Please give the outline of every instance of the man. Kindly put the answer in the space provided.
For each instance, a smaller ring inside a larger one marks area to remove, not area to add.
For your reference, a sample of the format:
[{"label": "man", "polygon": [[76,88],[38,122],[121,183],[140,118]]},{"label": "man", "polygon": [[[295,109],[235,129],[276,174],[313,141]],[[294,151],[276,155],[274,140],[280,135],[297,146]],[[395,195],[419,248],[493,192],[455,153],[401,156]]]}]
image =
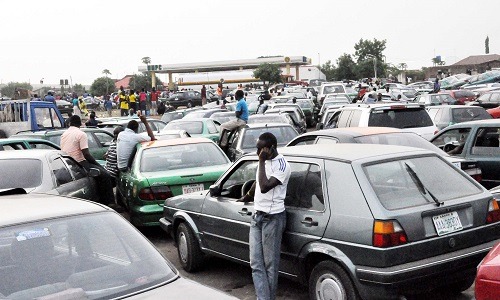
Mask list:
[{"label": "man", "polygon": [[439,93],[440,89],[440,85],[439,80],[440,79],[436,78],[433,86],[433,93]]},{"label": "man", "polygon": [[377,101],[375,100],[377,99],[373,98],[373,94],[369,93],[367,96],[367,97],[364,102],[364,103],[369,104],[375,103]]},{"label": "man", "polygon": [[151,97],[151,115],[155,115],[157,114],[157,110],[158,92],[157,92],[155,87],[152,88]]},{"label": "man", "polygon": [[118,172],[117,159],[116,144],[118,135],[124,130],[124,128],[120,126],[119,126],[114,129],[113,133],[114,137],[107,151],[104,156],[106,160],[105,168],[113,178],[114,180],[114,184],[116,187]]},{"label": "man", "polygon": [[69,128],[61,135],[61,150],[67,153],[88,171],[92,168],[100,169],[100,175],[96,179],[97,189],[98,187],[99,202],[106,205],[111,206],[114,204],[114,199],[113,188],[110,174],[105,169],[99,165],[90,153],[88,147],[88,139],[86,133],[81,130],[80,128],[82,124],[80,116],[74,115],[69,118]]},{"label": "man", "polygon": [[244,92],[241,90],[237,90],[235,93],[235,97],[238,102],[235,111],[236,119],[227,122],[222,124],[220,128],[221,130],[220,143],[221,147],[225,147],[227,144],[227,134],[223,134],[227,131],[232,131],[247,124],[249,115],[248,107],[244,98]]},{"label": "man", "polygon": [[125,95],[125,91],[121,90],[120,89],[119,95],[119,99],[121,114],[122,117],[128,115],[129,106],[126,94]]},{"label": "man", "polygon": [[131,109],[135,112],[133,113],[137,112],[137,106],[136,99],[136,95],[134,90],[130,90],[129,93],[129,109]]},{"label": "man", "polygon": [[206,89],[205,85],[203,85],[201,90],[202,106],[206,104],[207,102],[207,96]]},{"label": "man", "polygon": [[380,102],[382,101],[382,94],[380,93],[378,93],[377,97],[377,101]]},{"label": "man", "polygon": [[49,90],[47,94],[44,98],[44,101],[51,102],[55,104],[56,106],[56,101],[54,95],[53,97],[54,92],[50,90]]},{"label": "man", "polygon": [[271,132],[265,132],[259,136],[257,144],[257,153],[259,157],[256,180],[247,194],[237,201],[244,202],[254,201],[255,213],[252,220],[249,234],[250,262],[257,299],[275,299],[278,280],[281,242],[286,223],[286,215],[284,201],[291,172],[290,166],[283,156],[276,151],[277,139]]},{"label": "man", "polygon": [[85,124],[86,127],[97,127],[98,123],[98,121],[94,118],[96,117],[95,112],[91,112],[89,115],[89,119]]},{"label": "man", "polygon": [[148,123],[145,116],[138,112],[138,116],[145,126],[148,136],[145,136],[138,133],[139,124],[136,120],[132,120],[127,124],[127,128],[122,132],[118,134],[117,141],[117,165],[120,172],[124,172],[128,170],[129,161],[134,151],[137,144],[141,142],[155,140],[155,138],[151,128]]}]

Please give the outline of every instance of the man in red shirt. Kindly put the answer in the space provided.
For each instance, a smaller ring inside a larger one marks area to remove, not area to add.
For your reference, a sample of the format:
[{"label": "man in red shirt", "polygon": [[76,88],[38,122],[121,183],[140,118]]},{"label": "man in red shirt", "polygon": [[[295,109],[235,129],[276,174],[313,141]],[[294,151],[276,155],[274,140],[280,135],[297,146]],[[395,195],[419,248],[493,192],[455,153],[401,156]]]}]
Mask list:
[{"label": "man in red shirt", "polygon": [[158,91],[157,93],[155,86],[154,88],[153,86],[151,93],[151,115],[155,115],[157,114],[156,110],[157,111]]}]

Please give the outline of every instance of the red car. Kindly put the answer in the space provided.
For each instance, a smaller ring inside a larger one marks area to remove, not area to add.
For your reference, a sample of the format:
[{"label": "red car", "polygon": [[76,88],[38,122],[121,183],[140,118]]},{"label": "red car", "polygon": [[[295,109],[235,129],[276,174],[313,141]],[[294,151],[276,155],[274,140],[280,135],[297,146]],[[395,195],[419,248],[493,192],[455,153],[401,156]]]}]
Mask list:
[{"label": "red car", "polygon": [[450,94],[453,98],[457,100],[456,104],[459,105],[463,105],[475,100],[476,99],[476,95],[471,91],[467,90],[442,90],[444,91],[440,91],[440,93],[446,93]]},{"label": "red car", "polygon": [[475,296],[476,300],[491,300],[500,299],[500,241],[492,248],[488,254],[483,260],[478,267],[475,283]]},{"label": "red car", "polygon": [[488,109],[487,108],[487,112],[494,118],[500,118],[500,106],[497,106],[499,107]]}]

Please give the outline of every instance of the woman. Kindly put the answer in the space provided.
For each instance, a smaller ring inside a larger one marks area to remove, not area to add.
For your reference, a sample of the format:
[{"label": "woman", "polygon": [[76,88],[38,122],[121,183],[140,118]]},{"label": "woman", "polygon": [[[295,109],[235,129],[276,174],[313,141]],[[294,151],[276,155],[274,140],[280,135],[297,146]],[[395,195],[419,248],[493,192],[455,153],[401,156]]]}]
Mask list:
[{"label": "woman", "polygon": [[83,99],[80,95],[79,100],[79,106],[81,113],[85,116],[89,115],[88,114],[88,110],[87,110],[85,101],[83,101]]},{"label": "woman", "polygon": [[77,115],[77,116],[81,117],[81,111],[79,105],[79,100],[76,95],[75,93],[73,96],[72,102],[73,106],[73,115]]}]

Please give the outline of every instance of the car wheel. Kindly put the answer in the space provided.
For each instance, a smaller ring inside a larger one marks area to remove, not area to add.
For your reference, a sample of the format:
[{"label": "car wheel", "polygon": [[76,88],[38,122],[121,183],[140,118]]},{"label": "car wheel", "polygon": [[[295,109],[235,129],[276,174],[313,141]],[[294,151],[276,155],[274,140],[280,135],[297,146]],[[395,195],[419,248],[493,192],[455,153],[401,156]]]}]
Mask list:
[{"label": "car wheel", "polygon": [[202,253],[197,240],[192,230],[185,223],[181,223],[178,227],[177,232],[177,245],[178,253],[181,264],[184,269],[189,272],[194,272],[200,268],[202,264],[203,260],[203,253]]},{"label": "car wheel", "polygon": [[351,280],[345,271],[337,264],[332,261],[324,261],[316,265],[312,271],[309,280],[309,293],[310,299],[330,299],[349,300],[358,299],[357,293]]},{"label": "car wheel", "polygon": [[465,291],[474,283],[475,277],[471,277],[459,281],[449,286],[442,290],[450,291],[448,292],[455,294],[459,294]]},{"label": "car wheel", "polygon": [[187,103],[187,107],[189,108],[192,108],[193,106],[192,101],[190,101]]}]

